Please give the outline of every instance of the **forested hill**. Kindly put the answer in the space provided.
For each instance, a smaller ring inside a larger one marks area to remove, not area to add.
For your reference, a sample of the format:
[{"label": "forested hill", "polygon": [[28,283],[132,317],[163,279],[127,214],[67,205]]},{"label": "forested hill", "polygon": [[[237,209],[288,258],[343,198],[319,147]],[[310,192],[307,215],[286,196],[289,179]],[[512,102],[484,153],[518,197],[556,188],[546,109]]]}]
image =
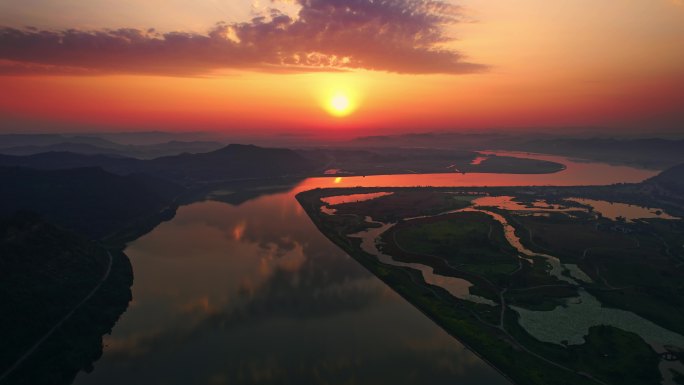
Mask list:
[{"label": "forested hill", "polygon": [[0,179],[2,183],[0,190],[0,217],[8,217],[19,211],[29,211],[39,214],[46,220],[65,228],[73,230],[93,238],[99,238],[125,227],[134,221],[158,214],[163,209],[172,204],[176,196],[185,189],[172,183],[147,176],[122,176],[113,174],[98,168],[84,168],[61,170],[41,170],[18,167],[0,167]]},{"label": "forested hill", "polygon": [[251,145],[241,145],[233,144],[215,151],[204,153],[189,153],[146,160],[106,155],[89,155],[66,152],[50,152],[24,156],[0,155],[0,166],[18,166],[39,169],[63,169],[89,167],[99,167],[108,172],[123,175],[138,173],[146,174],[189,185],[200,183],[242,179],[261,178],[285,176],[308,176],[316,169],[317,164],[292,150],[275,148],[264,148]]}]

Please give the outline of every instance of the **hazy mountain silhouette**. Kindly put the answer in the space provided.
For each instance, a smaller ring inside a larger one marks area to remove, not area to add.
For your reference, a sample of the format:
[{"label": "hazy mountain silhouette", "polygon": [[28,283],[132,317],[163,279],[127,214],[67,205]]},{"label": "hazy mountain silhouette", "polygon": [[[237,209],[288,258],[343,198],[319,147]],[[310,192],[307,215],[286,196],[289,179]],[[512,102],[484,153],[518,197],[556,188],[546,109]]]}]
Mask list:
[{"label": "hazy mountain silhouette", "polygon": [[394,135],[360,137],[346,143],[351,147],[415,148],[485,150],[516,150],[570,156],[614,163],[627,164],[659,170],[684,162],[684,139],[588,137],[579,132],[562,136],[558,134],[543,134],[531,132],[508,133],[484,132],[482,133],[414,133]]},{"label": "hazy mountain silhouette", "polygon": [[177,181],[187,182],[200,181],[204,182],[234,179],[241,179],[286,176],[294,176],[307,175],[314,171],[316,164],[292,150],[287,149],[265,148],[249,145],[232,144],[221,149],[211,152],[199,154],[184,154],[154,159],[144,162],[142,172],[158,175]]},{"label": "hazy mountain silhouette", "polygon": [[84,168],[61,170],[40,170],[17,167],[0,167],[0,178],[3,182],[3,186],[0,190],[0,216],[8,216],[17,211],[24,210],[39,213],[48,221],[95,238],[101,237],[123,228],[135,221],[156,215],[164,208],[172,204],[174,198],[184,190],[180,186],[148,176],[133,175],[129,176],[116,175],[97,168]]},{"label": "hazy mountain silhouette", "polygon": [[316,163],[289,149],[263,148],[251,145],[242,145],[232,144],[216,151],[194,154],[187,153],[148,160],[102,155],[88,155],[65,152],[51,152],[25,156],[0,155],[0,166],[16,166],[50,170],[86,167],[98,167],[109,172],[124,175],[135,173],[143,173],[169,179],[174,181],[191,184],[195,182],[209,182],[226,180],[301,175],[308,175],[316,169]]},{"label": "hazy mountain silhouette", "polygon": [[120,144],[100,137],[87,135],[46,134],[2,134],[0,137],[0,149],[15,147],[34,146],[45,146],[56,145],[62,143],[85,144],[101,148],[116,149],[124,146]]},{"label": "hazy mountain silhouette", "polygon": [[80,154],[99,154],[113,156],[125,156],[124,152],[111,148],[102,147],[86,143],[62,142],[60,143],[52,144],[40,146],[41,145],[30,145],[5,148],[0,148],[0,154],[11,155],[20,155],[18,156],[30,155],[49,152],[68,152]]},{"label": "hazy mountain silhouette", "polygon": [[651,178],[645,181],[644,184],[651,185],[655,185],[663,189],[665,189],[684,197],[684,163],[670,168]]},{"label": "hazy mountain silhouette", "polygon": [[98,154],[94,155],[79,154],[70,152],[48,152],[25,156],[5,155],[0,155],[0,166],[13,167],[24,167],[38,169],[53,170],[77,168],[92,167],[98,167],[113,173],[122,174],[127,174],[135,172],[142,169],[142,160],[130,158]]},{"label": "hazy mountain silhouette", "polygon": [[[502,149],[520,143],[525,140],[529,140],[532,136],[514,135],[506,133],[487,132],[485,133],[411,133],[395,135],[374,136],[360,137],[347,142],[346,145],[352,147],[379,147],[402,148],[431,148],[454,149],[483,150],[481,149]],[[538,138],[541,135],[533,135]]]},{"label": "hazy mountain silhouette", "polygon": [[532,140],[517,146],[517,148],[528,151],[565,155],[616,163],[632,164],[653,169],[663,169],[684,162],[684,140],[674,140],[658,138],[617,139],[612,138],[557,138],[549,139]]},{"label": "hazy mountain silhouette", "polygon": [[172,141],[164,143],[144,145],[122,145],[113,143],[107,146],[76,142],[66,141],[52,144],[38,145],[29,145],[0,148],[0,154],[11,155],[18,155],[22,156],[50,152],[69,152],[78,154],[93,155],[98,154],[119,157],[131,157],[143,159],[151,159],[156,157],[177,155],[183,153],[201,153],[215,150],[224,146],[221,143],[208,141],[193,141],[189,142],[181,141]]}]

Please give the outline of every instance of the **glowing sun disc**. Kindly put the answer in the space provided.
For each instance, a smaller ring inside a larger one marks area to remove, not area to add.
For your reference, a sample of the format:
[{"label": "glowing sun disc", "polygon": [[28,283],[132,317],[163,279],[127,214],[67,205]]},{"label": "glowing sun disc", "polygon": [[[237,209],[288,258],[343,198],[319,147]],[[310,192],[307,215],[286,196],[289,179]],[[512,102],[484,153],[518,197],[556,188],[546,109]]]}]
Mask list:
[{"label": "glowing sun disc", "polygon": [[343,94],[334,94],[329,100],[326,107],[329,113],[335,116],[341,117],[349,115],[353,110],[351,101],[350,101],[349,97]]}]

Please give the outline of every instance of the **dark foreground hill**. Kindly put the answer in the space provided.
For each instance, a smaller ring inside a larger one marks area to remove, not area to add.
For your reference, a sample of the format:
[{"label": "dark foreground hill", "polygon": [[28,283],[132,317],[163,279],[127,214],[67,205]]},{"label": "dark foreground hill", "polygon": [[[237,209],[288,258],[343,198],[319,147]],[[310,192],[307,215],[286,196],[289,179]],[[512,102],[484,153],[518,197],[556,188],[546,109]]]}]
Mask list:
[{"label": "dark foreground hill", "polygon": [[88,167],[98,167],[109,172],[121,175],[136,173],[146,174],[186,184],[213,182],[240,179],[262,178],[286,176],[299,176],[308,175],[316,169],[316,163],[289,149],[263,148],[251,145],[239,145],[233,144],[212,152],[193,154],[188,153],[146,160],[105,155],[88,155],[65,152],[51,152],[25,156],[0,155],[0,166],[17,166],[49,170]]},{"label": "dark foreground hill", "polygon": [[0,220],[0,320],[0,380],[2,384],[69,385],[80,370],[92,370],[92,363],[102,355],[102,336],[110,331],[131,300],[132,270],[127,258],[120,252],[106,250],[97,244],[71,232],[49,224],[32,214],[20,213],[12,217]]},{"label": "dark foreground hill", "polygon": [[39,170],[20,167],[0,167],[0,217],[7,217],[18,211],[31,211],[39,214],[50,222],[94,238],[99,238],[124,228],[137,221],[156,215],[166,207],[172,205],[175,197],[182,192],[183,188],[171,183],[147,176],[134,175],[126,176],[115,175],[98,168],[87,168],[60,170]]},{"label": "dark foreground hill", "polygon": [[645,181],[644,184],[659,186],[661,189],[669,190],[674,193],[678,193],[680,196],[684,196],[684,163],[670,168],[651,178]]},{"label": "dark foreground hill", "polygon": [[207,153],[195,154],[183,154],[155,159],[144,162],[140,171],[151,174],[186,183],[199,182],[210,182],[234,179],[244,179],[289,176],[301,176],[308,175],[315,170],[316,164],[300,155],[296,152],[288,149],[264,148],[251,145],[242,145],[232,144],[221,149]]}]

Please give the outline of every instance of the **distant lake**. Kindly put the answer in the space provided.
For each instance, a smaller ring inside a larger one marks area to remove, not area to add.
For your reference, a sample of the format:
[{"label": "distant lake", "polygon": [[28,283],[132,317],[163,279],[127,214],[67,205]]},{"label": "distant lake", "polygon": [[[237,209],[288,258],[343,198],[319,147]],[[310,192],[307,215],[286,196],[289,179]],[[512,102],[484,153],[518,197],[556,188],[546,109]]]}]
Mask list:
[{"label": "distant lake", "polygon": [[135,384],[245,384],[262,383],[295,384],[325,383],[334,384],[508,384],[505,378],[481,360],[334,245],[319,232],[295,200],[296,193],[318,187],[386,186],[478,186],[603,184],[640,181],[654,175],[653,171],[542,156],[567,165],[567,170],[554,174],[526,175],[498,174],[418,174],[389,176],[309,178],[287,192],[260,196],[236,206],[213,201],[198,202],[179,208],[176,216],[130,244],[126,250],[134,269],[133,301],[115,327],[111,336],[106,336],[104,354],[90,374],[80,373],[75,382],[80,385]]}]

